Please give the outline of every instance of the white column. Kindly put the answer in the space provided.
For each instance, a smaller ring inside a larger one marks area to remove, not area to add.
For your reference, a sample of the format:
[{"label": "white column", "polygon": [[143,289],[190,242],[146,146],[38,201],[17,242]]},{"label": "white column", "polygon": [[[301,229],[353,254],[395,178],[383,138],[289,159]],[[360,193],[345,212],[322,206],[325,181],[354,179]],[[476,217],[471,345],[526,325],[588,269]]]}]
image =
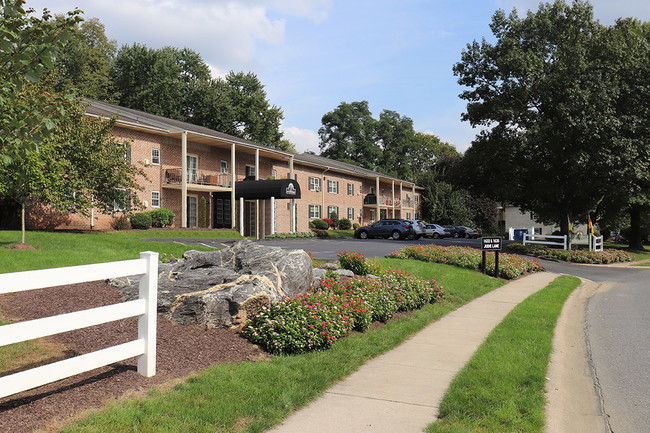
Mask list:
[{"label": "white column", "polygon": [[413,184],[412,187],[413,207],[413,213],[412,218],[414,219],[416,218],[415,214],[416,214],[415,194],[415,184]]},{"label": "white column", "polygon": [[139,287],[139,298],[145,300],[145,313],[138,318],[138,339],[143,339],[145,347],[144,354],[139,356],[137,360],[137,371],[142,375],[148,377],[155,375],[156,371],[156,330],[157,308],[158,265],[158,253],[149,251],[140,253],[140,258],[146,260],[147,264],[147,272],[140,278]]},{"label": "white column", "polygon": [[379,187],[380,183],[379,180],[379,176],[377,176],[376,179],[375,195],[376,197],[376,212],[375,219],[377,220],[381,219],[380,206],[380,191]]},{"label": "white column", "polygon": [[231,227],[233,230],[236,226],[236,222],[235,218],[236,212],[236,199],[235,197],[236,173],[235,146],[234,142],[231,146]]},{"label": "white column", "polygon": [[[295,199],[291,199],[290,204],[290,232],[297,232],[297,224],[295,212],[295,208],[296,204]],[[292,155],[289,160],[289,169],[290,179],[295,180],[294,169],[294,158]]]},{"label": "white column", "polygon": [[271,208],[271,227],[270,232],[271,234],[275,234],[275,198],[273,197],[270,198]]},{"label": "white column", "polygon": [[[262,205],[261,207],[261,211],[262,215],[261,220],[260,239],[263,239],[266,235],[266,211],[265,213],[266,205],[266,200],[261,200]],[[257,201],[260,202],[260,200]]]},{"label": "white column", "polygon": [[244,237],[244,201],[243,197],[240,197],[240,210],[239,215],[240,235]]},{"label": "white column", "polygon": [[395,182],[396,181],[392,180],[392,190],[391,194],[392,208],[392,218],[395,218]]},{"label": "white column", "polygon": [[[256,201],[256,210],[255,208],[256,216],[256,226],[255,235],[256,239],[261,239],[261,233],[260,226],[261,222],[260,213],[260,201],[258,198]],[[255,181],[259,180],[259,149],[255,149]]]},{"label": "white column", "polygon": [[183,131],[181,141],[181,162],[182,166],[181,181],[181,228],[187,228],[187,131]]}]

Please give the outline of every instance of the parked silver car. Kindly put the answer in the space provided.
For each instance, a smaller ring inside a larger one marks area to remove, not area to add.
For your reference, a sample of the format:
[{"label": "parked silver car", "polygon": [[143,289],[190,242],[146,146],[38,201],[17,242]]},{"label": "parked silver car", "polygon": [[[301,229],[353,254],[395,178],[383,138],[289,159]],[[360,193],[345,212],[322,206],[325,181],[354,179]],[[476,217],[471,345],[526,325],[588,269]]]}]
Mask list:
[{"label": "parked silver car", "polygon": [[481,236],[482,232],[479,230],[472,228],[464,226],[458,226],[463,229],[464,229],[466,238],[477,238]]},{"label": "parked silver car", "polygon": [[413,239],[417,240],[421,237],[425,236],[426,232],[425,231],[425,225],[423,221],[419,220],[406,220],[406,221],[410,222],[413,229],[413,233],[406,238],[410,240]]},{"label": "parked silver car", "polygon": [[451,235],[448,229],[436,224],[427,224],[425,227],[425,236],[431,238],[437,239],[438,238],[450,237]]}]

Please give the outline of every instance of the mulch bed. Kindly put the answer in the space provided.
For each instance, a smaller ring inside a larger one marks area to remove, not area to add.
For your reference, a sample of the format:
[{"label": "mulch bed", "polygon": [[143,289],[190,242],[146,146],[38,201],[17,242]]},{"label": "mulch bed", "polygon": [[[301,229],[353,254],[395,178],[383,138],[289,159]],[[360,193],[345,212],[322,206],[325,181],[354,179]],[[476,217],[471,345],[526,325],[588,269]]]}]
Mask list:
[{"label": "mulch bed", "polygon": [[[257,346],[253,345],[230,330],[176,324],[159,315],[158,319],[157,356],[156,376],[146,378],[136,372],[136,358],[130,359],[11,396],[0,399],[0,432],[22,433],[42,429],[50,430],[60,428],[70,419],[89,409],[101,408],[105,403],[127,394],[140,393],[150,387],[162,385],[176,379],[185,377],[211,365],[263,359],[268,356]],[[118,289],[102,281],[92,282],[9,294],[0,296],[0,307],[6,320],[13,321],[28,320],[122,302]],[[47,337],[47,341],[64,346],[67,358],[137,339],[137,318],[132,318]]]}]

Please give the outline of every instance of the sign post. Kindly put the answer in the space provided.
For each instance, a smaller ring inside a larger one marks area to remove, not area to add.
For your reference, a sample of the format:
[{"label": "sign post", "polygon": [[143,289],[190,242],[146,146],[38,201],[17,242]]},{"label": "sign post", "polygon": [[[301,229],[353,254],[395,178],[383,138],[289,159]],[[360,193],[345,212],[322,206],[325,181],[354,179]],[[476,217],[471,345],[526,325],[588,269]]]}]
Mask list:
[{"label": "sign post", "polygon": [[484,274],[488,273],[487,272],[486,265],[486,253],[489,251],[495,251],[495,277],[499,277],[499,253],[502,249],[502,237],[482,237],[481,240],[482,262],[482,269]]}]

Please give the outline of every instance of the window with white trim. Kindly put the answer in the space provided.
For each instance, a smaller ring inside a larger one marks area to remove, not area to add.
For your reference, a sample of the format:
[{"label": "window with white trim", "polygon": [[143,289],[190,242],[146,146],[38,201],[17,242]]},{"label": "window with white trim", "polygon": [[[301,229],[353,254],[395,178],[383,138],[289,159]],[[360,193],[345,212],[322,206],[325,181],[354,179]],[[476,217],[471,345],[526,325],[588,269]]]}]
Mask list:
[{"label": "window with white trim", "polygon": [[336,213],[337,217],[340,217],[339,212],[339,208],[336,206],[328,206],[327,214],[327,218],[331,218],[332,213]]},{"label": "window with white trim", "polygon": [[224,160],[221,160],[220,163],[220,173],[226,174],[229,172],[228,169],[228,161]]},{"label": "window with white trim", "polygon": [[317,177],[309,177],[308,182],[309,180],[309,185],[308,187],[310,191],[317,191],[317,192],[321,190],[321,179]]},{"label": "window with white trim", "polygon": [[154,165],[160,165],[160,149],[152,149],[151,152],[151,163]]},{"label": "window with white trim", "polygon": [[321,218],[321,206],[319,205],[309,205],[309,218]]},{"label": "window with white trim", "polygon": [[245,167],[246,171],[246,177],[255,177],[255,167],[253,166],[248,166],[248,165]]},{"label": "window with white trim", "polygon": [[160,207],[160,192],[158,191],[152,191],[151,194],[151,206],[154,207]]},{"label": "window with white trim", "polygon": [[347,208],[347,219],[348,219],[352,221],[354,218],[354,208]]},{"label": "window with white trim", "polygon": [[278,178],[277,177],[277,170],[273,169],[271,171],[271,177],[274,179]]},{"label": "window with white trim", "polygon": [[339,192],[339,183],[338,181],[334,181],[328,180],[328,193],[338,194]]},{"label": "window with white trim", "polygon": [[349,196],[353,196],[354,194],[354,184],[350,183],[348,183],[347,186],[347,193]]}]

